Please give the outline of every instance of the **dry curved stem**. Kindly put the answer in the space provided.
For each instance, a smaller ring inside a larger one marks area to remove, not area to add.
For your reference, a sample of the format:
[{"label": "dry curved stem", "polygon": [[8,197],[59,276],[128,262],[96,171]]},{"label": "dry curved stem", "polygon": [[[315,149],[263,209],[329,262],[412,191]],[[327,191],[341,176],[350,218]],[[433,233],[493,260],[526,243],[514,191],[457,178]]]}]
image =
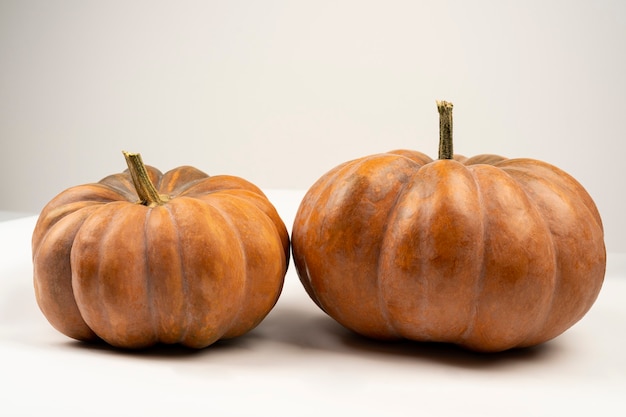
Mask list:
[{"label": "dry curved stem", "polygon": [[440,117],[440,131],[439,154],[439,159],[453,159],[453,120],[452,116],[453,104],[445,101],[437,101],[437,106]]},{"label": "dry curved stem", "polygon": [[170,198],[159,193],[150,179],[145,166],[139,153],[131,153],[123,151],[135,189],[138,195],[141,204],[150,207],[161,205],[167,202]]}]

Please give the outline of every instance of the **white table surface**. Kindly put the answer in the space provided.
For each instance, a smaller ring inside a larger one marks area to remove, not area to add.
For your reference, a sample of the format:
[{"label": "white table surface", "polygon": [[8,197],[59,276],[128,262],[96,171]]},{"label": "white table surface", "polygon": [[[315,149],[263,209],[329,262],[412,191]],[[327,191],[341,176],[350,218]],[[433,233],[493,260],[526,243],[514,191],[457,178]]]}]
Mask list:
[{"label": "white table surface", "polygon": [[[38,309],[33,292],[30,240],[36,216],[0,222],[0,415],[160,416],[189,414],[220,416],[400,416],[626,416],[626,254],[609,253],[606,280],[597,302],[581,321],[557,338],[537,348],[492,355],[474,354],[453,347],[408,343],[385,343],[366,340],[344,330],[311,302],[301,286],[292,263],[286,277],[285,288],[275,308],[255,330],[237,339],[218,343],[197,352],[174,347],[160,347],[137,354],[73,341],[52,328]],[[290,229],[303,192],[270,190],[266,192]]]}]

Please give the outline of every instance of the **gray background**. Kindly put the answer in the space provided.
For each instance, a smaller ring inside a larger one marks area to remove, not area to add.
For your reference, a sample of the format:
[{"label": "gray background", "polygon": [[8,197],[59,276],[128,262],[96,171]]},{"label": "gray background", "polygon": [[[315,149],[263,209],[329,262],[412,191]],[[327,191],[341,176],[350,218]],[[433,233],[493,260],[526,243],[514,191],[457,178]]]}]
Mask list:
[{"label": "gray background", "polygon": [[94,181],[125,168],[121,150],[141,152],[145,162],[165,170],[189,163],[211,174],[227,173],[244,177],[264,188],[308,188],[321,174],[346,160],[397,148],[417,149],[436,157],[438,134],[437,98],[455,103],[455,151],[462,154],[497,153],[510,157],[533,157],[557,165],[577,178],[595,199],[605,222],[607,250],[626,253],[624,134],[623,122],[626,92],[626,2],[620,1],[318,1],[81,1],[0,0],[0,209],[37,213],[55,194],[70,186]]}]

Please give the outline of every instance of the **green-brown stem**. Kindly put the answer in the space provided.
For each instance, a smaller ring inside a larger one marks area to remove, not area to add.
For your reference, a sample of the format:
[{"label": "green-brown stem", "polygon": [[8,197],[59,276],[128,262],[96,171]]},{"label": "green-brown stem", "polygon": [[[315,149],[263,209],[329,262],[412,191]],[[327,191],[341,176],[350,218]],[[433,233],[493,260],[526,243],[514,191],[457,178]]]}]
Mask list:
[{"label": "green-brown stem", "polygon": [[124,156],[126,160],[132,180],[141,204],[152,207],[153,206],[164,204],[168,199],[166,196],[160,195],[150,179],[145,166],[139,153],[131,153],[123,151]]},{"label": "green-brown stem", "polygon": [[453,104],[445,101],[437,101],[437,106],[440,117],[440,131],[439,154],[439,159],[453,159],[453,120],[452,116]]}]

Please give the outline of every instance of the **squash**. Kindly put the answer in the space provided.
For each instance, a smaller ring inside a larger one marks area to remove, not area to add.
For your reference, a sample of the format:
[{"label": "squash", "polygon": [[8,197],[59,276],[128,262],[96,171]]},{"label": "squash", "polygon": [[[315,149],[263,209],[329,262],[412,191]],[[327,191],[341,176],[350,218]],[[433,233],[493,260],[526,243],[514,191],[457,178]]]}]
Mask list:
[{"label": "squash", "polygon": [[140,155],[124,152],[129,169],[123,173],[111,175],[96,183],[76,186],[61,192],[42,209],[33,233],[32,245],[35,295],[40,309],[51,324],[62,333],[72,338],[85,341],[101,339],[115,347],[137,349],[159,344],[179,344],[193,348],[203,348],[220,339],[240,336],[258,325],[274,306],[280,294],[289,261],[289,238],[286,228],[274,207],[259,188],[244,179],[226,175],[211,177],[194,167],[182,166],[165,173],[143,164]]},{"label": "squash", "polygon": [[452,103],[437,102],[440,115],[440,155],[437,161],[418,151],[396,150],[348,161],[327,172],[307,191],[297,211],[292,230],[292,251],[299,278],[312,300],[325,312],[344,326],[364,336],[380,339],[408,339],[417,341],[452,343],[474,351],[492,352],[537,345],[558,336],[582,318],[595,301],[603,283],[606,261],[602,221],[596,206],[587,192],[574,178],[555,166],[534,159],[508,159],[495,155],[479,155],[469,158],[454,155],[452,148]]}]

